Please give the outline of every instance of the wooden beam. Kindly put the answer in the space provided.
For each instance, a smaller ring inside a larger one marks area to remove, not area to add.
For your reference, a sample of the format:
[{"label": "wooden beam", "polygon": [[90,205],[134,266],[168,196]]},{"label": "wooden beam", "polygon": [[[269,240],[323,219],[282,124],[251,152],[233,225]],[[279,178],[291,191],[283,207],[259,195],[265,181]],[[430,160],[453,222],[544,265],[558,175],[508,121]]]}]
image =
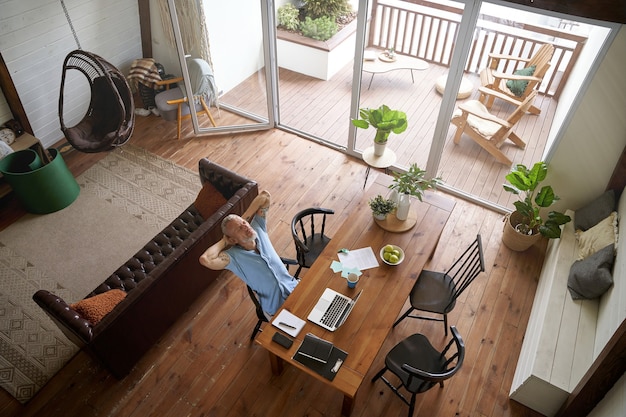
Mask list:
[{"label": "wooden beam", "polygon": [[626,320],[624,320],[613,335],[605,347],[588,370],[557,414],[557,417],[565,416],[570,417],[582,417],[587,416],[609,391],[622,376],[626,370]]},{"label": "wooden beam", "polygon": [[3,93],[14,118],[16,120],[21,124],[24,130],[32,135],[34,135],[33,131],[23,106],[20,99],[5,62],[1,53],[0,54],[0,88]]},{"label": "wooden beam", "polygon": [[151,26],[150,13],[150,0],[138,0],[138,7],[140,24],[140,28],[142,47],[142,53],[144,58],[151,58],[152,56]]},{"label": "wooden beam", "polygon": [[539,9],[548,10],[580,17],[585,17],[598,20],[626,24],[626,0],[571,0],[567,1],[557,0],[505,0],[509,2],[528,6]]}]

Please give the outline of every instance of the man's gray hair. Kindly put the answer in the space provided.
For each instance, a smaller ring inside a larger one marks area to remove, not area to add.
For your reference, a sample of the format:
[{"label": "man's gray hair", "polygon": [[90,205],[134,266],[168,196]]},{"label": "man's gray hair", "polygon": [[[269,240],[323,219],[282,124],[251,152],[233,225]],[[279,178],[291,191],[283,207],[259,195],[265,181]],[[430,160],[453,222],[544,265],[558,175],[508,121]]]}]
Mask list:
[{"label": "man's gray hair", "polygon": [[229,214],[222,220],[221,224],[221,228],[223,235],[228,236],[230,235],[227,232],[228,223],[233,220],[239,217],[238,215],[234,214]]}]

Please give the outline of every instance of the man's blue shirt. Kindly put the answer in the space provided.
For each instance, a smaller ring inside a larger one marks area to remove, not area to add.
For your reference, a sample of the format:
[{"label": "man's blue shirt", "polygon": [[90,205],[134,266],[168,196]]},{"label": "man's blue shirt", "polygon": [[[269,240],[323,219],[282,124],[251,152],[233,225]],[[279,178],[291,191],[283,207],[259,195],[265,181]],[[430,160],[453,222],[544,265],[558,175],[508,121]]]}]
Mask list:
[{"label": "man's blue shirt", "polygon": [[258,237],[256,242],[259,253],[253,250],[249,251],[238,245],[233,246],[226,250],[231,260],[225,268],[231,271],[239,277],[258,294],[260,303],[264,311],[269,314],[274,315],[298,283],[288,272],[280,257],[276,252],[269,238],[267,231],[266,218],[255,214],[250,224],[257,233]]}]

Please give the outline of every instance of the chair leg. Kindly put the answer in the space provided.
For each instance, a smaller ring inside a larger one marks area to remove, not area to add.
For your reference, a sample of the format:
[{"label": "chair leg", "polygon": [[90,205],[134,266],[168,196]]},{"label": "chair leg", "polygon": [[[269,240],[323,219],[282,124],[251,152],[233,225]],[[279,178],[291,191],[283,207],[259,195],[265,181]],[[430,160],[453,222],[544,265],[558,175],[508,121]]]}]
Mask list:
[{"label": "chair leg", "polygon": [[200,97],[200,101],[204,111],[210,120],[210,121],[215,128],[216,126],[216,125],[215,121],[212,116],[208,107],[203,97]]},{"label": "chair leg", "polygon": [[443,316],[444,329],[445,335],[446,337],[448,334],[448,329],[447,318],[447,314],[444,313]]},{"label": "chair leg", "polygon": [[303,267],[301,266],[303,265],[299,265],[298,270],[297,268],[295,275],[294,273],[294,278],[298,278],[299,277],[299,273],[300,273]]},{"label": "chair leg", "polygon": [[386,372],[388,368],[386,366],[380,370],[372,379],[371,382],[375,382],[378,379]]},{"label": "chair leg", "polygon": [[261,327],[262,321],[263,320],[258,320],[256,325],[253,331],[250,339],[253,340],[258,332],[262,331],[260,327]]},{"label": "chair leg", "polygon": [[181,136],[182,116],[182,103],[180,103],[178,104],[177,113],[177,139],[180,140]]},{"label": "chair leg", "polygon": [[409,307],[404,314],[398,319],[396,321],[393,325],[392,328],[395,328],[397,324],[398,324],[410,314],[414,309],[415,308]]},{"label": "chair leg", "polygon": [[412,393],[412,394],[409,406],[408,417],[412,417],[414,412],[416,399],[416,393]]}]

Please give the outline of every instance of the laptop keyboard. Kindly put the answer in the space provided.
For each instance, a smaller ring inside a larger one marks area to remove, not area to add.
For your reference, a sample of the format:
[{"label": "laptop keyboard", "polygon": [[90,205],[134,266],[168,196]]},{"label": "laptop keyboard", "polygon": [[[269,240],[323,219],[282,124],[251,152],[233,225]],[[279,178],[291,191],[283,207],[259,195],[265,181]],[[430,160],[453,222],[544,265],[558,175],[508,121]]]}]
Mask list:
[{"label": "laptop keyboard", "polygon": [[332,327],[337,321],[345,309],[346,305],[350,302],[347,299],[337,295],[336,294],[331,303],[322,317],[321,322],[326,325]]}]

